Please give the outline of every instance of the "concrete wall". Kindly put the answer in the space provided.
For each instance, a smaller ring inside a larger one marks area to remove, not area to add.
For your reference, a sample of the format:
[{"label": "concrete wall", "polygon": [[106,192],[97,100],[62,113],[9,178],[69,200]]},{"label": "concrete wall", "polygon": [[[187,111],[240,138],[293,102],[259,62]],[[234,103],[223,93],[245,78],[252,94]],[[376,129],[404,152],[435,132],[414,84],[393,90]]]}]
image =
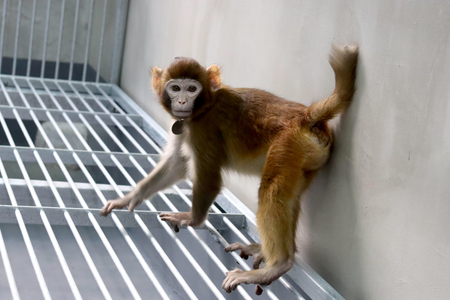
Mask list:
[{"label": "concrete wall", "polygon": [[[449,102],[450,83],[450,2],[442,0],[418,1],[310,1],[218,1],[131,1],[121,82],[123,88],[165,128],[169,128],[171,121],[156,101],[151,91],[148,72],[152,66],[166,67],[176,56],[192,56],[206,66],[215,63],[222,66],[223,80],[227,85],[262,88],[291,100],[307,104],[325,97],[333,91],[333,73],[326,60],[333,42],[358,42],[361,50],[357,81],[358,89],[352,105],[341,119],[335,121],[336,142],[331,158],[322,170],[303,200],[303,211],[298,233],[299,254],[347,299],[450,299],[450,108]],[[252,208],[256,210],[258,179],[242,178],[233,175],[228,180],[228,187]]]}]

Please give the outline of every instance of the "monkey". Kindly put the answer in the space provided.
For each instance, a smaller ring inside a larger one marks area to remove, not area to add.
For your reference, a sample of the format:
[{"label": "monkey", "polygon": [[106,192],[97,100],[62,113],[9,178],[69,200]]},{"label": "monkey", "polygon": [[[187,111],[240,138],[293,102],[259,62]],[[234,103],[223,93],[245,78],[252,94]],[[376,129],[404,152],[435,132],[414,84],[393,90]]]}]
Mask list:
[{"label": "monkey", "polygon": [[145,199],[149,199],[160,190],[167,188],[191,174],[193,181],[193,197],[190,212],[160,213],[161,220],[170,222],[176,232],[183,226],[199,226],[206,220],[209,209],[223,186],[223,170],[235,170],[242,173],[260,176],[261,180],[258,192],[257,226],[261,236],[261,244],[244,245],[240,243],[234,243],[225,248],[226,252],[240,250],[242,257],[254,256],[253,270],[247,271],[236,269],[227,273],[222,285],[226,292],[231,292],[240,284],[256,284],[256,294],[262,294],[261,285],[268,285],[288,271],[294,264],[296,247],[295,242],[296,229],[301,207],[300,203],[301,195],[308,187],[320,168],[328,160],[333,139],[332,131],[327,122],[345,110],[352,100],[355,89],[358,45],[334,46],[328,59],[335,75],[335,89],[331,96],[309,106],[286,100],[261,89],[243,88],[233,88],[222,84],[219,68],[215,65],[205,68],[192,58],[178,57],[164,70],[155,66],[152,71],[152,87],[164,109],[175,119],[167,145],[160,161],[147,177],[140,181],[134,189],[122,198],[108,201],[101,211],[101,215],[108,215],[112,210],[127,207],[131,211]]}]

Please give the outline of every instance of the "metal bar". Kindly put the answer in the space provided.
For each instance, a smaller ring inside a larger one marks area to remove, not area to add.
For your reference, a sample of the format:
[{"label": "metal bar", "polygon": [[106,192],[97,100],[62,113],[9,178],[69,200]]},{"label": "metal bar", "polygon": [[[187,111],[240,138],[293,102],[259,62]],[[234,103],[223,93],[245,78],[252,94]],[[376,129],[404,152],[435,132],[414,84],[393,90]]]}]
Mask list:
[{"label": "metal bar", "polygon": [[[172,273],[179,282],[182,287],[189,297],[191,299],[198,299],[184,279],[173,264],[167,255],[148,228],[142,220],[139,214],[135,213],[133,215],[136,220],[144,232],[150,240],[154,246],[158,253],[169,268]],[[78,164],[90,183],[92,184],[97,194],[103,203],[106,204],[107,200],[97,187],[97,185],[85,167],[81,160],[78,159]],[[104,168],[99,161],[99,167],[102,166],[102,172],[104,172]],[[116,189],[116,192],[122,192]],[[160,222],[159,218],[156,219]]]},{"label": "metal bar", "polygon": [[[157,279],[140,253],[116,215],[114,215],[114,220],[119,230],[144,270],[160,294],[165,299],[169,299],[167,295]],[[66,168],[56,152],[53,153],[60,168],[73,190],[78,200],[84,209],[88,209],[89,208],[78,190]],[[74,150],[70,143],[64,135],[55,120],[50,116],[50,120],[61,139],[69,150]],[[127,284],[130,291],[136,299],[141,299],[138,293],[125,271],[122,275]],[[91,212],[88,217],[92,220],[94,227],[99,229],[102,235],[103,233]],[[93,158],[94,160],[98,159],[93,153]],[[79,159],[77,155],[74,153],[74,158]],[[45,81],[42,81],[43,86],[46,87]],[[70,124],[72,121],[68,118],[67,122]],[[101,236],[102,239],[107,237]],[[76,127],[72,126],[76,131]]]},{"label": "metal bar", "polygon": [[[113,219],[114,219],[117,226],[135,255],[146,273],[160,294],[163,298],[168,297],[164,290],[145,261],[141,254],[136,247],[132,241],[128,234],[119,220],[115,214]],[[67,120],[67,121],[85,148],[90,152],[91,149],[79,132],[70,119]],[[68,148],[68,149],[73,150],[70,144],[64,136],[58,129],[58,125],[55,123],[53,124],[58,133]],[[98,159],[93,153],[92,157],[97,163]],[[70,103],[72,102],[71,99],[66,96],[66,100]],[[76,110],[78,110],[73,103],[70,105]],[[75,160],[79,160],[78,156],[74,153]],[[43,83],[45,88],[47,86]],[[62,90],[58,84],[58,87]],[[86,204],[85,208],[88,208]],[[106,199],[104,203],[106,204]]]},{"label": "metal bar", "polygon": [[144,121],[142,125],[145,132],[161,147],[165,146],[169,135],[166,130],[165,130],[153,119],[136,103],[123,91],[116,85],[112,83],[108,89],[112,97],[115,97],[115,101],[129,113],[134,113],[140,115]]},{"label": "metal bar", "polygon": [[[134,298],[137,299],[141,299],[141,298],[128,275],[120,262],[119,258],[118,258],[95,218],[91,212],[89,212],[88,216],[103,242],[114,261]],[[79,191],[76,187],[69,173],[55,151],[55,158],[60,168],[67,180],[72,186],[72,188],[78,200],[84,209],[89,209],[84,199]],[[157,278],[149,274],[153,274],[134,244],[131,239],[125,231],[120,230],[121,228],[118,229],[122,234],[129,245],[133,252],[138,258],[138,260],[141,264],[145,271],[150,272],[146,274],[157,282]],[[169,299],[164,290],[160,291],[159,289],[160,294],[166,299]],[[120,222],[117,218],[118,223]]]},{"label": "metal bar", "polygon": [[[135,123],[135,121],[130,118],[126,115],[127,120],[149,144],[154,148],[157,153],[161,154],[162,150],[158,147],[154,141],[149,138],[147,134]],[[111,97],[105,93],[101,87],[97,87],[104,96],[121,114],[125,114],[123,110],[119,107]],[[87,87],[85,87],[88,92],[93,98],[98,105],[104,110],[107,111],[106,107],[101,103],[96,95],[92,93],[92,91]],[[111,117],[111,120],[116,121],[118,120],[115,117]],[[129,135],[128,131],[127,133],[127,137]],[[144,151],[140,153],[147,153]],[[140,148],[143,150],[141,147]]]},{"label": "metal bar", "polygon": [[104,0],[103,18],[102,23],[102,27],[101,32],[99,49],[98,56],[97,68],[96,73],[97,71],[96,77],[96,81],[98,84],[100,77],[101,67],[102,53],[104,40],[104,36],[106,21],[107,4],[107,0]]},{"label": "metal bar", "polygon": [[[56,96],[61,96],[63,95],[59,92],[52,89],[49,90],[51,90],[53,95]],[[22,92],[24,94],[32,94],[32,91],[29,89],[23,89]],[[98,96],[98,99],[103,102],[105,102],[108,100],[102,96]],[[13,91],[16,89],[15,88],[8,86],[6,86],[6,90],[9,91]],[[119,115],[118,113],[114,112],[108,111],[109,114],[114,114],[120,116],[118,117],[123,117],[126,115]],[[36,91],[40,94],[46,94],[46,92],[42,90],[38,90]],[[73,93],[66,91],[66,92],[69,96],[74,97]],[[135,113],[135,116],[139,116],[139,118],[142,118],[143,117]],[[51,81],[47,78],[45,78],[46,81]],[[88,97],[87,95],[86,99],[90,99],[89,95]],[[133,113],[129,113],[128,115],[133,115]],[[19,76],[15,76],[13,77],[19,78]],[[5,82],[8,82],[8,80],[5,80]]]},{"label": "metal bar", "polygon": [[[56,253],[74,296],[77,299],[82,299],[80,294],[60,248],[49,222],[44,212],[41,210],[41,217],[50,239],[54,247]],[[36,206],[40,208],[41,204],[32,184],[19,153],[16,148],[14,151],[14,155],[26,182]],[[14,110],[15,116],[18,123],[30,147],[34,148],[34,144],[16,110]],[[0,120],[8,137],[11,135],[0,111]],[[12,104],[9,94],[5,91],[3,82],[0,81],[0,85],[8,102]],[[39,275],[42,276],[42,283],[40,280],[40,285],[46,288],[43,290],[44,294],[48,292],[48,299],[50,295],[45,284],[45,282],[42,274]],[[5,178],[5,185],[9,185],[7,178]],[[11,138],[10,144],[14,146],[14,142]],[[16,214],[21,213],[16,210]],[[38,264],[36,268],[40,268]]]},{"label": "metal bar", "polygon": [[[111,156],[103,151],[96,151],[76,150],[70,151],[66,149],[58,149],[57,151],[61,158],[65,164],[75,164],[72,154],[74,151],[81,158],[86,165],[94,165],[95,163],[92,158],[90,154],[94,153],[103,161]],[[25,156],[30,156],[34,150],[27,147],[20,147],[0,146],[0,154],[4,161],[13,161],[14,159],[13,151],[16,149],[24,156],[24,162],[33,162],[33,159]],[[118,152],[110,152],[120,159],[126,168],[134,165],[128,161],[128,157],[130,156],[137,158],[146,158],[147,155],[141,154],[126,154]],[[52,163],[52,155],[53,151],[48,148],[35,148],[42,157],[43,161],[47,163]],[[105,166],[112,166],[115,165],[111,162],[104,162]],[[155,155],[150,155],[155,158]]]},{"label": "metal bar", "polygon": [[29,77],[30,75],[31,70],[32,50],[33,43],[35,19],[36,11],[36,0],[33,0],[32,16],[31,23],[30,33],[29,48],[26,76]]},{"label": "metal bar", "polygon": [[[45,79],[32,77],[32,78],[20,75],[0,74],[0,77],[13,80],[11,79],[13,78],[23,80],[25,81],[29,79],[34,80],[44,80],[47,82],[51,82],[55,83],[55,82],[68,84],[71,83],[81,84],[85,84],[89,86],[100,86],[107,90],[108,91],[113,88],[117,86],[109,83],[84,82],[72,81],[65,79],[45,78],[43,78]],[[22,87],[25,88],[27,87]]]},{"label": "metal bar", "polygon": [[119,83],[120,73],[122,61],[123,46],[125,37],[126,23],[127,14],[128,8],[128,1],[122,0],[118,0],[116,3],[116,18],[114,36],[113,53],[112,57],[111,66],[110,82],[117,84]]},{"label": "metal bar", "polygon": [[[202,279],[213,293],[218,299],[225,299],[223,296],[198,263],[190,253],[181,241],[176,236],[172,230],[167,224],[167,223],[158,218],[158,220],[162,226],[168,234],[175,242],[185,256],[194,268],[199,274]],[[116,188],[116,193],[120,196],[118,197],[123,197],[124,195],[116,186],[115,182],[112,178],[108,172],[101,163],[102,162],[98,161],[98,165],[104,176],[107,178],[108,182]],[[104,203],[106,204],[106,198]],[[127,173],[122,173],[125,175]],[[156,212],[156,210],[151,209]],[[82,167],[80,164],[80,168]],[[129,179],[129,177],[125,176]]]},{"label": "metal bar", "polygon": [[61,15],[59,32],[58,45],[56,58],[55,75],[54,79],[58,79],[59,71],[60,57],[61,53],[62,35],[63,31],[64,19],[65,6],[66,0],[62,0],[61,9]]},{"label": "metal bar", "polygon": [[[174,234],[170,228],[165,222],[161,221],[161,224],[169,235],[171,236],[179,247],[182,252],[193,266],[214,294],[220,299],[224,298],[209,278],[197,262],[181,242]],[[98,161],[98,166],[111,185],[116,186],[115,182],[106,170],[100,161]],[[130,183],[134,182],[122,166],[112,154],[111,157],[117,166]],[[125,147],[112,133],[105,125],[104,128],[117,144],[125,153],[129,153]],[[116,187],[116,191],[121,198],[125,195]],[[149,204],[152,211],[156,211],[153,205]],[[103,144],[105,151],[109,151],[108,147]],[[87,172],[85,175],[91,177]],[[80,168],[82,168],[82,164],[80,164]],[[104,202],[106,205],[106,198]],[[92,183],[95,184],[95,182]]]},{"label": "metal bar", "polygon": [[[110,96],[106,94],[102,88],[101,89],[100,84],[96,84],[97,88],[104,96],[113,106],[119,113],[123,115],[127,115],[117,103],[113,100],[112,100]],[[94,95],[90,89],[90,87],[89,89],[85,83],[84,86],[85,88],[91,96],[92,97],[95,99],[99,98],[97,97],[99,96]],[[103,110],[108,111],[104,105],[99,101],[98,101],[100,106]]]},{"label": "metal bar", "polygon": [[[127,120],[138,132],[157,152],[157,153],[162,154],[163,152],[157,144],[151,139],[148,136],[134,121],[127,116]],[[118,111],[122,114],[126,114],[125,113],[116,103],[100,86],[97,87],[103,95],[113,106],[117,107]],[[94,97],[94,99],[98,102],[100,101]]]},{"label": "metal bar", "polygon": [[88,57],[90,41],[91,28],[93,15],[93,10],[94,0],[91,0],[90,11],[89,21],[88,24],[86,42],[85,53],[85,57],[84,62],[82,80],[83,82],[86,81],[86,76],[88,65]]},{"label": "metal bar", "polygon": [[[82,299],[81,295],[77,287],[66,261],[58,242],[47,217],[44,211],[40,209],[40,215],[44,225],[48,234],[57,256],[70,287],[75,298],[76,299]],[[15,150],[17,161],[20,169],[27,183],[28,187],[36,206],[38,207],[42,207],[38,197],[33,186],[30,181],[30,179],[25,167],[19,154],[17,150]]]},{"label": "metal bar", "polygon": [[17,59],[18,41],[19,35],[20,21],[20,17],[22,5],[22,0],[19,0],[18,5],[18,10],[17,17],[16,28],[15,43],[14,47],[13,64],[12,75],[15,75],[16,73]]},{"label": "metal bar", "polygon": [[74,58],[75,48],[76,38],[78,21],[79,5],[79,0],[77,0],[76,4],[75,17],[73,33],[73,37],[71,51],[70,62],[69,75],[68,79],[72,81],[73,69]]},{"label": "metal bar", "polygon": [[158,242],[142,220],[137,214],[134,214],[137,221],[142,229],[146,235],[150,240],[160,256],[166,264],[171,272],[178,281],[190,299],[198,299],[192,290],[181,275],[172,262]]},{"label": "metal bar", "polygon": [[[13,178],[9,180],[11,186],[18,186],[16,187],[26,186],[26,182],[22,179],[15,179]],[[68,189],[72,187],[66,182],[64,181],[54,181],[53,184],[59,189]],[[31,183],[36,187],[51,187],[45,180],[31,180]],[[75,184],[79,190],[92,190],[91,184],[85,183],[81,183],[77,182]],[[98,184],[100,191],[114,191],[111,185],[107,184]],[[124,186],[122,185],[118,187],[124,192],[128,192],[131,191],[131,187],[128,185]],[[166,190],[165,193],[174,194],[173,190]],[[0,177],[0,184],[4,184],[4,180]],[[236,225],[244,223],[240,221],[236,221]],[[238,214],[234,214],[237,216],[243,216]],[[217,224],[218,227],[221,224],[217,223]],[[52,155],[53,153],[55,151],[52,151]]]},{"label": "metal bar", "polygon": [[0,252],[5,269],[5,271],[10,288],[12,296],[14,300],[19,300],[20,298],[17,287],[15,281],[13,273],[9,259],[4,241],[1,230],[0,231]]},{"label": "metal bar", "polygon": [[[119,259],[112,248],[110,244],[92,213],[88,211],[88,216],[91,222],[98,234],[103,243],[110,255],[131,293],[135,299],[141,299],[136,289],[130,279]],[[86,204],[80,193],[59,157],[58,153],[54,151],[54,156],[64,175],[68,181],[72,188],[76,196],[85,209]],[[52,124],[54,125],[64,142],[67,142],[64,136],[54,120],[50,119],[53,120]]]},{"label": "metal bar", "polygon": [[3,2],[2,21],[0,37],[0,74],[1,72],[3,57],[3,49],[4,35],[6,19],[6,14],[7,0],[4,0]]},{"label": "metal bar", "polygon": [[43,52],[41,69],[41,73],[40,77],[44,79],[45,69],[46,53],[47,49],[48,33],[49,28],[50,12],[51,4],[51,0],[48,0],[46,18],[46,23],[44,37]]},{"label": "metal bar", "polygon": [[[64,212],[64,216],[66,220],[84,257],[103,295],[107,300],[112,299],[89,253],[70,215],[66,209]],[[35,151],[35,156],[42,171],[60,207],[61,208],[65,208],[65,205],[49,174],[47,169],[37,153]],[[52,145],[50,142],[50,146],[54,149]]]},{"label": "metal bar", "polygon": [[[19,210],[15,210],[15,215],[27,249],[29,255],[40,287],[42,292],[45,299],[51,299],[51,297],[41,270],[32,244],[29,236],[23,219],[21,214]],[[9,184],[8,177],[1,158],[0,159],[0,172],[5,182],[5,186],[12,205],[18,205],[16,200],[12,189]],[[0,120],[3,126],[5,126],[3,117],[2,117],[0,112]],[[4,127],[5,131],[9,129]],[[9,143],[13,143],[12,139]]]},{"label": "metal bar", "polygon": [[[91,222],[114,263],[134,298],[135,299],[141,299],[137,291],[112,247],[104,234],[95,218],[91,212],[88,212],[88,216]],[[64,175],[65,175],[75,194],[82,204],[85,203],[80,193],[66,169],[64,165],[61,161],[57,152],[55,151],[53,154]],[[39,95],[35,92],[35,96],[39,99],[42,106],[44,109],[46,107]],[[52,122],[53,125],[57,124],[49,113],[49,118]],[[28,79],[28,84],[33,91],[36,91]],[[54,127],[61,136],[61,131],[58,126]],[[47,137],[49,147],[54,149],[50,141]],[[70,149],[70,143],[68,148]],[[64,136],[63,134],[61,138]],[[65,136],[63,140],[64,142]]]},{"label": "metal bar", "polygon": [[[77,287],[66,261],[55,235],[49,222],[46,214],[41,208],[40,213],[42,221],[46,229],[52,244],[54,248],[62,268],[73,294],[76,299],[82,299],[81,295]],[[24,165],[21,157],[17,149],[14,149],[14,154],[18,163],[20,169],[26,182],[34,202],[37,207],[42,207],[42,206],[36,193],[33,184],[32,184],[27,171]],[[35,148],[35,146],[19,115],[18,115],[16,110],[14,110],[15,115],[21,129],[28,143],[30,148]],[[41,168],[44,165],[42,161],[38,152],[34,149],[33,153]],[[8,94],[4,88],[3,82],[0,81],[0,85],[7,99],[9,104],[13,104]],[[21,99],[27,104],[26,98]],[[64,203],[60,203],[60,206],[64,207]],[[48,146],[52,146],[50,141]]]},{"label": "metal bar", "polygon": [[[92,213],[101,227],[117,227],[111,218],[105,218],[100,215],[101,209],[95,208],[82,208],[66,207],[62,199],[63,197],[59,191],[57,185],[48,183],[46,178],[47,187],[52,190],[54,188],[59,196],[55,197],[58,204],[58,207],[49,206],[1,205],[0,206],[0,214],[2,223],[12,223],[16,224],[17,220],[13,216],[14,212],[17,208],[25,216],[26,224],[45,224],[40,216],[43,211],[52,225],[66,225],[67,223],[64,219],[64,212],[69,213],[73,223],[78,226],[88,226],[90,222],[87,216],[88,211]],[[120,219],[124,227],[131,228],[140,227],[139,220],[151,228],[161,228],[161,224],[158,220],[158,215],[163,211],[135,210],[139,217],[138,221],[134,215],[125,210],[117,210],[115,213]],[[213,213],[208,216],[211,223],[219,230],[227,228],[223,220],[224,214],[217,214]],[[244,215],[230,215],[234,222],[244,224]],[[42,168],[40,169],[49,174],[43,163],[37,159],[38,163]],[[98,184],[94,189],[90,183],[92,191],[97,189],[96,193],[102,193]],[[29,184],[25,183],[28,190],[28,184],[33,185],[33,180],[29,180]],[[206,227],[197,228],[203,231]],[[103,199],[106,201],[105,196],[99,196]],[[9,185],[13,186],[12,181]]]},{"label": "metal bar", "polygon": [[[91,124],[97,124],[98,122],[94,115],[98,115],[100,117],[106,117],[111,114],[89,112],[83,111],[75,112],[71,110],[57,109],[45,109],[33,107],[11,106],[0,105],[0,108],[6,116],[12,113],[12,110],[15,109],[19,112],[32,110],[37,113],[36,117],[40,116],[39,120],[44,121],[43,117],[47,111],[53,114],[57,121],[63,113],[65,113],[70,116],[78,115],[82,115],[89,118]],[[124,124],[127,119],[123,116],[118,115],[115,119]],[[114,122],[110,121],[107,119],[102,121],[109,125],[114,125]],[[139,122],[139,120],[143,120],[139,117],[141,116],[131,116],[135,121]],[[25,115],[23,119],[28,119]]]}]

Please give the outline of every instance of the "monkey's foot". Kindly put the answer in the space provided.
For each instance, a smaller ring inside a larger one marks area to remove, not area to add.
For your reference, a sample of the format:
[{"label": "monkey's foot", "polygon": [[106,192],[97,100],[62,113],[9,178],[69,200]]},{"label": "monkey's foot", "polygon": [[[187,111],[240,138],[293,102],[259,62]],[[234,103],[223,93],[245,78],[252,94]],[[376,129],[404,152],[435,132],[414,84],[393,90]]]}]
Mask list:
[{"label": "monkey's foot", "polygon": [[193,223],[192,217],[190,212],[182,212],[178,213],[162,213],[158,216],[164,221],[169,221],[172,225],[174,229],[175,232],[179,232],[179,227],[182,226],[195,226],[194,221]]},{"label": "monkey's foot", "polygon": [[106,204],[101,210],[100,213],[102,216],[106,216],[111,213],[113,209],[121,209],[127,206],[128,206],[129,210],[133,211],[136,206],[140,204],[143,200],[143,198],[138,196],[137,193],[136,193],[132,191],[128,194],[121,198],[120,198],[113,200],[109,200]]},{"label": "monkey's foot", "polygon": [[[248,271],[243,271],[239,269],[234,270],[226,273],[226,277],[221,287],[228,293],[236,289],[237,286],[242,283],[247,284],[268,285],[270,284],[284,274],[291,268],[293,264],[293,260],[288,260],[288,261],[271,266],[268,266],[261,269],[254,270]],[[255,292],[258,296],[262,293],[262,289],[257,285]]]},{"label": "monkey's foot", "polygon": [[264,257],[261,250],[261,245],[256,243],[253,243],[249,245],[245,245],[241,243],[237,242],[239,243],[234,243],[225,248],[225,251],[228,252],[233,251],[240,250],[240,257],[244,259],[248,259],[249,256],[253,256],[253,267],[254,269],[258,269],[261,263],[264,259]]}]

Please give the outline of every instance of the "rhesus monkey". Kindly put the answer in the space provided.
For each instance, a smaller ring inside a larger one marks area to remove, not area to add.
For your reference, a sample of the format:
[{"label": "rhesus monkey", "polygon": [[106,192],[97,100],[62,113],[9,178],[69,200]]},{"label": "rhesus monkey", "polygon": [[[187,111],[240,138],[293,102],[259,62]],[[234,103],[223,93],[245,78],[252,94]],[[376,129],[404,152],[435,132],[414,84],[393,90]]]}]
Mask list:
[{"label": "rhesus monkey", "polygon": [[[163,106],[176,121],[172,129],[175,134],[171,136],[162,159],[150,174],[137,185],[135,189],[122,198],[110,201],[102,208],[102,214],[107,215],[114,209],[126,207],[131,211],[145,199],[185,178],[190,170],[193,174],[193,205],[189,212],[159,214],[162,220],[169,221],[177,233],[180,226],[199,226],[206,220],[208,211],[222,187],[222,169],[228,169],[261,176],[257,222],[260,233],[262,244],[245,245],[238,243],[230,245],[225,251],[240,250],[243,257],[254,256],[254,270],[244,272],[238,269],[228,272],[222,286],[229,293],[242,283],[269,284],[288,271],[294,263],[295,235],[300,208],[300,197],[329,156],[332,134],[327,122],[345,109],[351,101],[354,91],[358,50],[356,45],[340,47],[334,46],[329,61],[335,73],[335,90],[330,97],[307,107],[299,103],[288,101],[262,90],[246,88],[232,88],[222,84],[218,67],[213,65],[206,69],[191,58],[177,58],[165,71],[155,66],[152,73],[152,85]],[[257,285],[255,293],[259,294],[263,291]],[[259,269],[262,260],[266,265]]]}]

